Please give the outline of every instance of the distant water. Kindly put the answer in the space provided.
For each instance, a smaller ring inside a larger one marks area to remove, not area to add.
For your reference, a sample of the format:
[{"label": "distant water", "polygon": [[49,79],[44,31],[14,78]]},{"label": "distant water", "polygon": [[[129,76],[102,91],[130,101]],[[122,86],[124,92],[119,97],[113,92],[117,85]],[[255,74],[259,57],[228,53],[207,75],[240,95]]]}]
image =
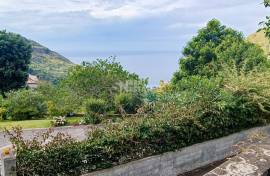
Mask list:
[{"label": "distant water", "polygon": [[90,62],[97,59],[102,59],[107,58],[111,56],[116,56],[116,61],[120,62],[124,67],[126,69],[130,72],[134,72],[138,74],[144,78],[149,78],[149,86],[153,87],[158,85],[161,80],[169,81],[172,77],[173,73],[178,69],[179,54],[180,52],[169,51],[161,52],[141,52],[136,51],[132,52],[125,52],[100,52],[78,53],[74,54],[74,53],[67,54],[65,55],[73,61],[73,62],[78,64],[85,60]]}]

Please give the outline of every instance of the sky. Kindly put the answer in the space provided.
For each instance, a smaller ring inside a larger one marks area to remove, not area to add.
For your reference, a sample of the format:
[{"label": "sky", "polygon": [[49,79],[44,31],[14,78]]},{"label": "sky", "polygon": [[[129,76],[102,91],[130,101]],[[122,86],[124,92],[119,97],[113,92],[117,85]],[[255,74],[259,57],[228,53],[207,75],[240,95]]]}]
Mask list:
[{"label": "sky", "polygon": [[197,32],[197,30],[204,26],[210,20],[214,18],[218,19],[224,24],[243,32],[246,36],[254,32],[258,29],[258,23],[264,20],[265,16],[269,15],[270,10],[264,8],[261,0],[0,0],[0,29],[5,29],[12,32],[18,33],[30,39],[34,40],[59,53],[68,58],[73,62],[78,64],[84,61],[92,61],[98,58],[105,59],[111,56],[115,56],[120,63],[129,71],[138,73],[142,77],[149,78],[149,84],[153,86],[158,84],[160,80],[170,80],[173,74],[178,68],[178,62],[184,46]]}]

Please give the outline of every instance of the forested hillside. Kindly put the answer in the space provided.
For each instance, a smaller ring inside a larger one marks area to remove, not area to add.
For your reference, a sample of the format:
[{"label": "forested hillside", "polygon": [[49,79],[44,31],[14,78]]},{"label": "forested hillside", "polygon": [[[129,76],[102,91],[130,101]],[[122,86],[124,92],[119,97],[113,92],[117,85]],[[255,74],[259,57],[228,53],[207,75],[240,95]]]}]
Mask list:
[{"label": "forested hillside", "polygon": [[31,44],[33,49],[31,62],[30,67],[30,73],[39,77],[39,79],[44,80],[50,81],[54,83],[58,82],[58,80],[62,78],[66,75],[68,70],[73,64],[73,63],[63,56],[45,47],[34,41],[30,40],[29,40]]}]

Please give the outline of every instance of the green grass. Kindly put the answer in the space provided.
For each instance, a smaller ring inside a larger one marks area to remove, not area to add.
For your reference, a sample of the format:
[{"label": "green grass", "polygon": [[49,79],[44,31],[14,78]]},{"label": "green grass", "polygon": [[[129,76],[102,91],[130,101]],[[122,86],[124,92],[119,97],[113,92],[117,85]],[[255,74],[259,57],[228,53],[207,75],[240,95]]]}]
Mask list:
[{"label": "green grass", "polygon": [[[51,119],[43,119],[41,120],[34,120],[16,121],[10,121],[6,120],[4,121],[0,121],[0,131],[4,129],[5,128],[9,129],[15,126],[19,126],[23,128],[23,129],[36,128],[50,128],[51,126]],[[68,119],[67,117],[68,125],[72,125],[79,124],[81,117],[69,117]]]}]

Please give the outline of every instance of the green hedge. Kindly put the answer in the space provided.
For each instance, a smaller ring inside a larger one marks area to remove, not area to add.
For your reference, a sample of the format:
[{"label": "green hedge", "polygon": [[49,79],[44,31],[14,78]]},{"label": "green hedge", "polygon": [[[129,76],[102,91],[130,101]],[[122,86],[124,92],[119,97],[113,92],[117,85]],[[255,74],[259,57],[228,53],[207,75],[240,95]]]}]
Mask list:
[{"label": "green hedge", "polygon": [[[30,148],[25,148],[18,150],[17,161],[18,171],[18,175],[78,175],[84,173],[107,168],[141,158],[179,149],[186,146],[214,138],[223,136],[240,130],[242,128],[231,128],[228,126],[221,127],[220,122],[224,119],[216,119],[216,125],[219,126],[219,133],[215,134],[216,131],[215,124],[212,124],[213,128],[207,127],[196,119],[188,117],[180,118],[163,117],[159,118],[150,117],[148,118],[144,118],[128,120],[118,125],[108,127],[104,130],[98,130],[93,133],[88,141],[80,142],[76,142],[69,144],[45,148],[45,150]],[[250,123],[249,126],[260,125],[255,123]],[[227,121],[232,121],[233,119],[228,118]]]}]

